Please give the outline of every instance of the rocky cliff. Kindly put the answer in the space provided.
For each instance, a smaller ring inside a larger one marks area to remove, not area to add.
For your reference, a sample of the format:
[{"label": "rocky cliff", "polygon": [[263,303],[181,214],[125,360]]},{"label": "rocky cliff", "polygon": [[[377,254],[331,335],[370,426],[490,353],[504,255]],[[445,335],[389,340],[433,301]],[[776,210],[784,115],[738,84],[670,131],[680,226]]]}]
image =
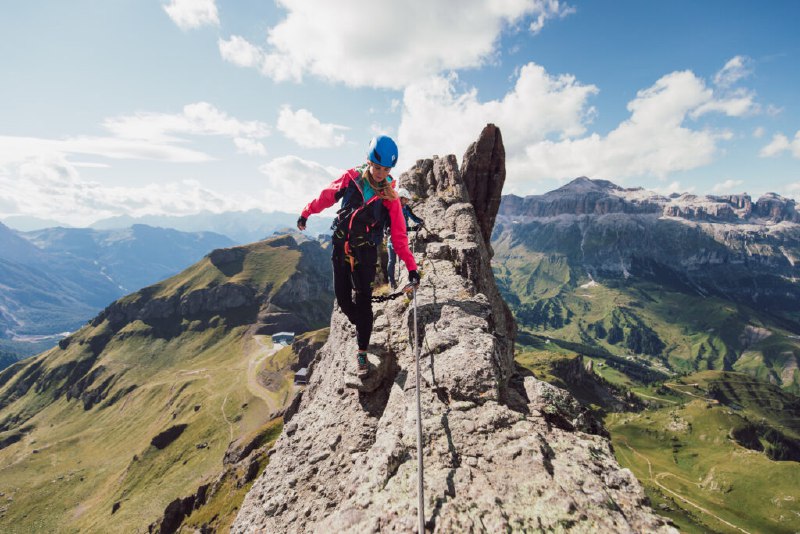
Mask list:
[{"label": "rocky cliff", "polygon": [[[629,471],[618,466],[607,441],[562,392],[529,376],[516,381],[513,358],[514,324],[494,282],[485,235],[491,232],[501,178],[489,188],[463,182],[462,171],[477,166],[488,170],[476,176],[503,176],[502,152],[498,150],[499,131],[488,127],[459,170],[455,156],[422,160],[399,180],[421,200],[413,207],[429,227],[412,241],[424,277],[417,294],[418,330],[422,356],[422,404],[424,440],[426,530],[441,532],[562,530],[634,532],[673,531],[647,507],[642,488]],[[328,341],[316,355],[309,384],[272,453],[269,465],[250,491],[233,526],[232,532],[414,532],[417,509],[415,374],[412,303],[406,298],[376,305],[370,379],[362,383],[354,378],[355,331],[335,308]]]},{"label": "rocky cliff", "polygon": [[562,187],[544,195],[524,197],[504,196],[493,237],[494,246],[513,251],[519,247],[545,254],[559,254],[569,259],[574,281],[581,277],[640,277],[682,286],[703,295],[716,295],[774,313],[793,315],[800,297],[800,286],[795,282],[800,276],[800,219],[794,201],[770,193],[754,203],[748,195],[711,196],[679,195],[664,197],[640,188],[624,189],[608,181],[579,178]]},{"label": "rocky cliff", "polygon": [[550,217],[562,215],[603,215],[613,213],[641,214],[646,213],[695,221],[704,221],[761,224],[787,222],[800,222],[800,214],[797,210],[795,201],[773,193],[766,193],[754,203],[748,194],[717,196],[713,195],[673,194],[668,197],[640,188],[623,188],[605,180],[596,180],[580,177],[547,194],[524,197],[509,195],[503,196],[500,214],[524,221],[531,218]]}]

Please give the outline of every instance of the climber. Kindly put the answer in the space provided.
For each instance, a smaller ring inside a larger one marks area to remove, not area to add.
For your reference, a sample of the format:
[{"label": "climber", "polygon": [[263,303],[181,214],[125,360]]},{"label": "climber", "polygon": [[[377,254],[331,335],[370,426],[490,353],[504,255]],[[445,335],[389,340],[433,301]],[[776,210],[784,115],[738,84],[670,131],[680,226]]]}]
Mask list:
[{"label": "climber", "polygon": [[357,336],[357,375],[364,378],[369,372],[367,355],[373,324],[371,299],[372,295],[372,284],[376,275],[377,251],[382,239],[384,228],[391,221],[391,239],[394,249],[407,266],[409,283],[416,286],[420,280],[415,261],[409,247],[402,207],[390,172],[397,162],[398,151],[396,143],[389,136],[381,135],[372,139],[368,150],[366,164],[349,170],[322,190],[319,196],[306,205],[297,221],[298,230],[305,230],[308,217],[326,209],[341,199],[341,206],[331,228],[333,232],[333,248],[332,255],[335,297],[342,311],[356,328]]},{"label": "climber", "polygon": [[[413,213],[409,203],[412,199],[410,192],[401,186],[397,191],[403,209],[404,223],[408,230],[408,222],[409,218],[418,225],[414,230],[420,226],[424,225],[424,221]],[[395,278],[395,267],[397,255],[394,250],[391,239],[387,239],[388,260],[387,271],[389,282],[392,289],[396,289],[397,286]],[[387,229],[387,235],[391,230],[391,225]]]}]

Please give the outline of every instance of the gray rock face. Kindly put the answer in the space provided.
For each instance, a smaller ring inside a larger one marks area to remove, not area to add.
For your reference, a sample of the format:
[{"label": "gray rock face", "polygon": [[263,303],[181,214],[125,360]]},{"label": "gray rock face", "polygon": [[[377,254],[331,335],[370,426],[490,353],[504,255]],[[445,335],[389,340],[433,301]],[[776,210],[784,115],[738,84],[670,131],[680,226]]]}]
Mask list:
[{"label": "gray rock face", "polygon": [[560,188],[542,195],[529,196],[524,198],[513,195],[503,195],[500,211],[501,215],[518,218],[552,217],[562,215],[602,215],[612,213],[661,213],[664,204],[668,199],[652,194],[641,195],[642,189],[624,189],[610,182],[602,180],[591,180],[585,177],[580,177]]},{"label": "gray rock face", "polygon": [[543,195],[534,195],[522,198],[514,195],[507,195],[502,198],[499,214],[523,220],[564,215],[604,215],[614,213],[639,214],[655,214],[695,221],[743,223],[761,223],[800,222],[800,215],[797,211],[795,201],[773,193],[764,194],[755,204],[748,194],[716,196],[712,195],[674,194],[668,197],[640,188],[623,188],[605,180],[594,180],[584,177],[580,177],[559,188]]},{"label": "gray rock face", "polygon": [[493,124],[489,124],[482,131],[477,142],[472,144],[467,150],[464,156],[461,169],[463,182],[467,189],[470,201],[474,208],[485,243],[489,246],[492,231],[497,213],[500,206],[502,189],[505,181],[505,153],[500,130]]},{"label": "gray rock face", "polygon": [[[453,156],[418,162],[399,182],[423,199],[414,208],[430,229],[417,238],[414,247],[423,275],[416,302],[421,361],[423,444],[426,529],[438,532],[475,532],[563,530],[582,532],[674,532],[648,508],[643,490],[628,470],[618,467],[605,437],[580,431],[569,431],[552,424],[545,412],[558,412],[576,428],[590,429],[571,399],[556,395],[527,378],[521,391],[508,385],[513,372],[514,323],[496,288],[480,224]],[[270,462],[247,495],[231,532],[412,532],[416,530],[417,510],[415,367],[413,301],[403,298],[374,306],[373,363],[376,383],[360,391],[352,386],[356,347],[354,329],[335,308],[328,340],[315,357],[310,383],[271,455]]]},{"label": "gray rock face", "polygon": [[757,201],[754,211],[755,215],[768,219],[772,222],[779,222],[783,221],[796,222],[800,222],[800,214],[796,209],[796,203],[793,199],[788,199],[774,193],[767,193]]},{"label": "gray rock face", "polygon": [[765,310],[795,312],[800,294],[800,227],[794,201],[769,193],[753,204],[748,195],[711,196],[677,195],[668,198],[640,189],[623,189],[607,181],[579,178],[557,190],[543,195],[523,198],[504,195],[493,238],[494,248],[517,258],[531,252],[563,255],[579,276],[623,278],[634,277],[669,280],[705,295],[716,295]]}]

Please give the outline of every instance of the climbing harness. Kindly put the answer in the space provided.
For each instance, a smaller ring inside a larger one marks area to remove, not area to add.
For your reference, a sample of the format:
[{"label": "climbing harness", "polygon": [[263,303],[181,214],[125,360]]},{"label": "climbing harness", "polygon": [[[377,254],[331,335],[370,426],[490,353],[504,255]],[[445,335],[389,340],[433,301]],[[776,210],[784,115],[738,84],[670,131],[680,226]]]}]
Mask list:
[{"label": "climbing harness", "polygon": [[[338,194],[342,201],[342,207],[338,210],[337,215],[331,226],[334,246],[338,245],[342,246],[345,261],[353,272],[358,261],[354,249],[365,245],[372,244],[372,233],[381,222],[377,220],[374,212],[380,198],[380,191],[388,187],[390,182],[386,180],[381,184],[374,183],[368,175],[361,175],[352,181],[348,187]],[[359,180],[369,184],[375,193],[368,201],[365,195],[365,189],[360,185]]]}]

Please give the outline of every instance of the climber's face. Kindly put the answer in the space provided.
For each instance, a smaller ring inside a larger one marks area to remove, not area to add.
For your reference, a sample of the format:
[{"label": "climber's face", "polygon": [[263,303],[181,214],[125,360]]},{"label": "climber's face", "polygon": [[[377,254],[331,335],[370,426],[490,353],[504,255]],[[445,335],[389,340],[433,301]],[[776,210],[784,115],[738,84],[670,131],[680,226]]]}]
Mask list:
[{"label": "climber's face", "polygon": [[373,179],[378,182],[385,181],[389,174],[390,174],[391,168],[382,166],[372,162],[373,161],[368,161],[368,162]]}]

